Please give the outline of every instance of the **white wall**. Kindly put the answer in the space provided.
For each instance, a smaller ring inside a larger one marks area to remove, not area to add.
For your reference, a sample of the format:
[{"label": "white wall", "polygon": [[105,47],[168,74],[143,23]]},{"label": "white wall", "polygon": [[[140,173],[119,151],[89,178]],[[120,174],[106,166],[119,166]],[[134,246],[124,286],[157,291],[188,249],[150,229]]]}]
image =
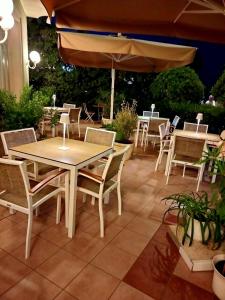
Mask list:
[{"label": "white wall", "polygon": [[14,0],[14,12],[13,12],[15,23],[14,27],[9,31],[9,35],[7,40],[4,44],[0,44],[0,88],[8,90],[14,94],[19,98],[23,86],[29,82],[29,76],[27,64],[26,64],[28,56],[27,28],[27,23],[26,16],[24,12],[23,8],[19,0]]}]

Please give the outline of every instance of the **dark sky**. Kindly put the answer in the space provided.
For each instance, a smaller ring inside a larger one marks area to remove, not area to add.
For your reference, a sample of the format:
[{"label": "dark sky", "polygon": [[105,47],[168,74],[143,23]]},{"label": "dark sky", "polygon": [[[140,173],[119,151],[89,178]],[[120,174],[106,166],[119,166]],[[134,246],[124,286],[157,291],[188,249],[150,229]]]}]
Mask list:
[{"label": "dark sky", "polygon": [[205,95],[207,99],[210,90],[218,78],[222,73],[225,68],[225,44],[218,44],[198,41],[183,39],[174,38],[168,37],[162,37],[143,35],[136,35],[126,35],[130,37],[148,40],[160,42],[163,42],[187,46],[190,46],[198,48],[194,62],[192,66],[196,71],[202,81],[206,87]]}]

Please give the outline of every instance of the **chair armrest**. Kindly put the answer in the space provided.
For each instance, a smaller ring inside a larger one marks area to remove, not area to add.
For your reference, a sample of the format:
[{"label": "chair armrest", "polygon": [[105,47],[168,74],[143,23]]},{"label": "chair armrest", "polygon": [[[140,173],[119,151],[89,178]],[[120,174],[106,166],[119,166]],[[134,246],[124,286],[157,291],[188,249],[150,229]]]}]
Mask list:
[{"label": "chair armrest", "polygon": [[79,171],[78,175],[80,175],[90,179],[99,183],[103,183],[104,181],[104,179],[100,176],[96,174],[89,172],[83,169]]},{"label": "chair armrest", "polygon": [[53,180],[63,175],[69,171],[66,170],[62,170],[58,171],[58,172],[51,175],[44,179],[36,185],[31,189],[29,190],[30,194],[34,194],[38,192],[47,185]]}]

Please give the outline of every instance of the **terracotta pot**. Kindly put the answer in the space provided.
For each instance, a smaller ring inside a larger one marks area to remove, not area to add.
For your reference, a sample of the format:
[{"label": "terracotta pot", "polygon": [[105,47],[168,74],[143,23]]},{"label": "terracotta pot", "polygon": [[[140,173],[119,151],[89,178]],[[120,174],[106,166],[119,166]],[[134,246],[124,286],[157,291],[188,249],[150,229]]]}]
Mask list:
[{"label": "terracotta pot", "polygon": [[214,271],[213,279],[212,283],[212,287],[215,294],[220,300],[225,300],[225,276],[224,276],[217,270],[216,265],[218,262],[223,261],[225,262],[225,254],[222,254],[214,256],[212,260]]},{"label": "terracotta pot", "polygon": [[[200,222],[198,220],[194,219],[194,231],[193,240],[196,241],[200,241],[201,243],[202,239],[202,236]],[[205,231],[204,237],[205,241],[209,236],[209,230],[207,227]],[[187,232],[190,237],[191,235],[191,222],[190,222],[188,230],[188,232]],[[203,223],[204,225],[204,222]]]}]

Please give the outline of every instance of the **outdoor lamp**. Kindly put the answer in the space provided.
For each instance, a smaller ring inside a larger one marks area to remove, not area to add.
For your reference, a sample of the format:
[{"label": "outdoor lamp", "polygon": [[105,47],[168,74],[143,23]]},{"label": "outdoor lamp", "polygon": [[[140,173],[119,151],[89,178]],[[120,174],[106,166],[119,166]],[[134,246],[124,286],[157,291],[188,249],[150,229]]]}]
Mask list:
[{"label": "outdoor lamp", "polygon": [[151,104],[151,110],[153,114],[155,108],[155,104]]},{"label": "outdoor lamp", "polygon": [[[39,63],[41,59],[40,58],[40,54],[36,51],[31,51],[29,55],[30,60],[28,65],[30,67],[28,68],[35,69],[37,64]],[[33,64],[31,67],[30,62],[31,61]]]},{"label": "outdoor lamp", "polygon": [[53,106],[55,109],[56,96],[56,94],[53,94],[52,97],[53,102]]},{"label": "outdoor lamp", "polygon": [[14,25],[14,19],[12,15],[13,9],[13,1],[11,0],[0,0],[0,26],[1,28],[4,32],[4,36],[2,40],[0,40],[0,44],[5,42],[7,40],[8,34],[8,30],[12,28]]},{"label": "outdoor lamp", "polygon": [[62,113],[60,119],[59,123],[60,122],[62,125],[63,123],[63,142],[62,146],[59,147],[59,149],[64,150],[66,150],[70,148],[65,146],[65,142],[66,126],[71,123],[70,122],[69,114],[67,113]]},{"label": "outdoor lamp", "polygon": [[196,117],[197,122],[197,126],[196,133],[198,132],[198,128],[201,120],[202,122],[203,118],[203,113],[198,113]]}]

